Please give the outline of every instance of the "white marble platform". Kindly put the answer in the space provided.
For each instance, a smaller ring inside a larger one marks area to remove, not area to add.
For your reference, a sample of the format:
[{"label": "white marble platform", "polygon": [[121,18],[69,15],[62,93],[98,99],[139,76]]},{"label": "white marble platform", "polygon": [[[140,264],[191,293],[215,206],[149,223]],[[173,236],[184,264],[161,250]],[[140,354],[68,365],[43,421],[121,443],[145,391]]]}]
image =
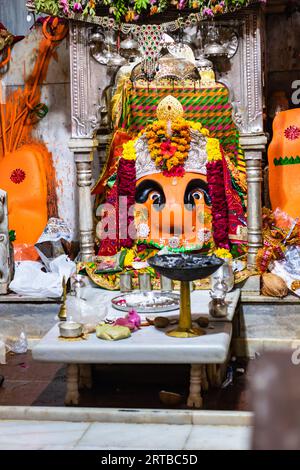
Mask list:
[{"label": "white marble platform", "polygon": [[[33,359],[45,362],[58,362],[67,364],[67,391],[65,399],[65,405],[79,405],[79,389],[83,387],[92,387],[91,365],[99,363],[110,364],[191,364],[189,395],[187,402],[188,407],[201,408],[203,403],[201,393],[201,388],[205,389],[209,388],[209,383],[213,386],[220,386],[222,382],[222,376],[226,368],[232,335],[232,325],[229,319],[233,317],[240,295],[240,290],[229,293],[228,302],[230,306],[227,321],[211,321],[204,336],[189,338],[182,338],[170,337],[165,334],[168,329],[157,329],[153,326],[146,326],[133,333],[129,338],[118,341],[107,341],[97,338],[95,334],[91,334],[84,340],[67,341],[60,338],[58,324],[53,327],[32,350]],[[102,318],[114,318],[126,315],[126,312],[117,311],[112,307],[111,300],[117,293],[88,287],[81,290],[81,297],[85,299]],[[192,315],[208,315],[209,291],[193,291],[192,296]],[[176,310],[167,314],[176,318]],[[167,328],[174,329],[174,325]]]},{"label": "white marble platform", "polygon": [[[191,292],[191,314],[208,316],[209,320],[216,322],[217,321],[232,321],[239,301],[241,290],[236,288],[226,295],[226,301],[228,305],[228,309],[227,316],[221,319],[210,317],[209,312],[208,305],[211,299],[209,292],[209,290],[196,290]],[[113,318],[122,316],[123,312],[116,310],[111,304],[111,299],[121,294],[119,291],[107,291],[99,288],[91,287],[84,287],[81,292],[81,296],[96,305],[97,299],[101,302],[105,297],[107,300],[108,316]],[[170,312],[162,313],[158,313],[159,316],[170,316],[179,315],[179,309]]]},{"label": "white marble platform", "polygon": [[142,328],[133,333],[131,337],[120,341],[106,341],[97,338],[95,334],[90,334],[87,340],[75,341],[66,341],[59,339],[58,325],[54,326],[38,344],[32,349],[33,359],[48,362],[60,362],[70,364],[122,363],[147,364],[221,364],[226,361],[232,335],[232,325],[228,322],[217,322],[212,329],[207,329],[207,335],[193,338],[176,338],[165,335],[163,331],[157,329],[152,326]]}]

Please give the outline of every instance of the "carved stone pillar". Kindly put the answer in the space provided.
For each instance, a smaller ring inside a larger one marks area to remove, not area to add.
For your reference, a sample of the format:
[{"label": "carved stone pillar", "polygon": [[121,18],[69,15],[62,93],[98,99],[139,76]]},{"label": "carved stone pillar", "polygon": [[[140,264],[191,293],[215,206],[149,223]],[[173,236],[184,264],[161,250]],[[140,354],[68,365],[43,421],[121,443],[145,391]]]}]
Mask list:
[{"label": "carved stone pillar", "polygon": [[[245,153],[248,187],[248,242],[249,246],[248,259],[248,266],[251,270],[255,265],[256,255],[262,243],[262,229],[261,212],[262,208],[261,195],[262,173],[261,166],[262,156],[267,140],[264,134],[263,121],[263,81],[264,70],[263,61],[265,44],[264,39],[264,13],[259,6],[244,10],[232,16],[232,20],[238,21],[238,28],[239,46],[237,51],[230,61],[230,67],[224,63],[224,70],[221,70],[221,81],[230,85],[233,110],[233,118],[240,132],[240,143]],[[248,289],[259,291],[259,279],[257,279],[254,290],[253,286]]]},{"label": "carved stone pillar", "polygon": [[261,164],[262,160],[262,153],[265,148],[267,140],[264,134],[245,134],[240,136],[240,143],[245,153],[248,193],[247,221],[248,231],[248,268],[251,269],[255,267],[256,263],[256,257],[258,249],[262,246],[262,168]]},{"label": "carved stone pillar", "polygon": [[11,256],[10,247],[9,236],[8,223],[7,200],[7,193],[0,189],[0,294],[7,294],[9,285],[12,279],[13,271],[13,257]]},{"label": "carved stone pillar", "polygon": [[91,192],[92,182],[92,166],[94,150],[98,147],[98,141],[94,138],[99,127],[99,89],[101,85],[102,76],[101,71],[97,62],[93,60],[90,54],[89,37],[91,29],[87,24],[76,22],[70,22],[70,50],[71,84],[72,124],[72,138],[69,145],[70,150],[73,151],[77,175],[77,182],[79,205],[79,227],[81,254],[82,261],[89,261],[94,255],[93,212]]},{"label": "carved stone pillar", "polygon": [[91,261],[94,255],[94,239],[93,216],[93,207],[91,195],[92,181],[92,171],[93,153],[98,144],[97,140],[93,139],[72,139],[69,144],[70,150],[74,152],[74,156],[76,167],[79,205],[79,225],[80,245],[81,261]]}]

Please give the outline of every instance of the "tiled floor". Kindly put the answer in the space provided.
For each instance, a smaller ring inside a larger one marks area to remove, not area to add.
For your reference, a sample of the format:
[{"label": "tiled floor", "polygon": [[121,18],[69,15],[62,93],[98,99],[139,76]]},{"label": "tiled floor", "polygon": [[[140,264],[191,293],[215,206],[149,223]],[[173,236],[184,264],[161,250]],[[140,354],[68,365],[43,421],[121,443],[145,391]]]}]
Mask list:
[{"label": "tiled floor", "polygon": [[[81,392],[80,405],[87,407],[164,408],[159,399],[159,391],[164,390],[180,393],[183,398],[182,404],[178,408],[185,408],[185,403],[189,378],[189,367],[180,365],[169,365],[165,366],[159,365],[128,365],[108,365],[106,366],[98,366],[94,374],[94,385],[92,390]],[[0,374],[5,375],[5,381],[0,390],[0,405],[64,406],[65,384],[65,367],[57,364],[39,363],[33,360],[30,353],[23,355],[8,356],[8,364],[0,367]],[[235,376],[234,384],[224,389],[210,390],[208,394],[204,395],[204,409],[247,411],[251,409],[247,394],[247,385],[249,377],[245,375]]]},{"label": "tiled floor", "polygon": [[251,428],[244,426],[183,425],[147,424],[101,423],[83,423],[32,421],[0,421],[0,450],[24,449],[39,450],[61,450],[65,449],[78,450],[94,450],[98,449],[121,450],[126,449],[135,450],[140,449],[163,450],[175,450],[188,449],[197,450],[226,449],[241,450],[250,448]]},{"label": "tiled floor", "polygon": [[[53,421],[0,421],[0,449],[49,449],[53,450],[66,449],[108,449],[112,450],[133,449],[176,449],[249,449],[251,428],[247,426],[222,426],[195,424],[136,424],[113,422],[102,423]],[[189,376],[189,366],[167,366],[156,365],[122,366],[110,365],[98,367],[94,372],[94,385],[92,390],[81,393],[80,405],[84,407],[129,408],[147,408],[160,409],[167,408],[159,401],[159,391],[163,389],[180,393],[184,399],[178,408],[184,410]],[[5,375],[5,381],[0,390],[0,405],[56,406],[64,406],[65,384],[65,369],[62,365],[38,363],[32,360],[31,354],[8,356],[8,364],[0,367],[0,374]],[[245,375],[235,375],[234,384],[224,389],[212,390],[204,396],[204,408],[212,410],[235,410],[244,411],[250,409],[246,390],[249,377]]]}]

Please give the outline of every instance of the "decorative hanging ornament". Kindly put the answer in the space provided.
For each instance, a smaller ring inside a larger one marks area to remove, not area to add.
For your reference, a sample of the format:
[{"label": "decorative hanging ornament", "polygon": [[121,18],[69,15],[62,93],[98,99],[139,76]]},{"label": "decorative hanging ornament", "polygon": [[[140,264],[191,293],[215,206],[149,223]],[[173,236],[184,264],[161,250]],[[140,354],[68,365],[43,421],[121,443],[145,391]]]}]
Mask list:
[{"label": "decorative hanging ornament", "polygon": [[170,238],[168,244],[170,248],[175,249],[179,247],[180,245],[180,241],[178,237],[177,236],[173,236],[175,237]]},{"label": "decorative hanging ornament", "polygon": [[158,64],[159,55],[161,51],[163,43],[162,39],[164,31],[162,25],[143,25],[136,28],[136,32],[139,45],[143,52],[144,58],[142,65],[142,69],[144,74],[147,81],[152,81],[155,77],[156,73],[159,69],[159,62]]},{"label": "decorative hanging ornament", "polygon": [[14,183],[16,184],[20,184],[25,180],[26,176],[26,175],[25,171],[19,168],[13,170],[10,176],[10,180]]},{"label": "decorative hanging ornament", "polygon": [[289,140],[295,140],[299,139],[300,135],[300,128],[294,125],[292,125],[285,129],[284,133],[285,137]]},{"label": "decorative hanging ornament", "polygon": [[146,223],[140,223],[137,228],[137,236],[140,238],[144,238],[145,240],[148,236],[150,232],[150,228],[148,224]]}]

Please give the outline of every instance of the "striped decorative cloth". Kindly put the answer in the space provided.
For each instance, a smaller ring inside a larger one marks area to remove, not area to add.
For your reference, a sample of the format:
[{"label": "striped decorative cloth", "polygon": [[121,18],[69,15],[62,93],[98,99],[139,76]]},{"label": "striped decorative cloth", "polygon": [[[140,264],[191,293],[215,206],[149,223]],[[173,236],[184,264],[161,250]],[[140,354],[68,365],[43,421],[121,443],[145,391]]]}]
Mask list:
[{"label": "striped decorative cloth", "polygon": [[232,119],[232,109],[227,88],[223,86],[218,86],[214,88],[199,88],[195,89],[193,86],[183,87],[172,87],[171,85],[162,87],[133,87],[129,92],[127,107],[128,113],[125,119],[122,123],[122,127],[126,128],[131,132],[136,134],[145,127],[150,120],[154,120],[156,116],[156,109],[159,102],[165,97],[170,94],[179,100],[184,108],[186,119],[201,122],[203,126],[209,129],[211,137],[219,138],[225,152],[235,164],[241,172],[245,172],[245,165],[243,152],[239,145],[239,134]]}]

